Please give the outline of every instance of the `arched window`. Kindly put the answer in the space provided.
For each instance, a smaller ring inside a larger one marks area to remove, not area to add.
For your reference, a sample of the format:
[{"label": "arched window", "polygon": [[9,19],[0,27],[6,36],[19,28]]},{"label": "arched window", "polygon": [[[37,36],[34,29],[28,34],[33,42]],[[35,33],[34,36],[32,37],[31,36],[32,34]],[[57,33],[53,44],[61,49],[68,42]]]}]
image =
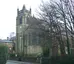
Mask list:
[{"label": "arched window", "polygon": [[38,45],[39,43],[39,36],[35,33],[33,33],[32,44],[34,45]]}]

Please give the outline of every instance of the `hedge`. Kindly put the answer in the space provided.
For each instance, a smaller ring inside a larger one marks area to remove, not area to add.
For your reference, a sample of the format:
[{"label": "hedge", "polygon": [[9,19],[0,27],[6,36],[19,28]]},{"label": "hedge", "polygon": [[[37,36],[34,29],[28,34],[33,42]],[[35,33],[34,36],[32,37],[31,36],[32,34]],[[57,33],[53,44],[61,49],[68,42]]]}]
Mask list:
[{"label": "hedge", "polygon": [[0,64],[6,64],[6,62],[8,58],[8,47],[4,46],[5,45],[0,45]]}]

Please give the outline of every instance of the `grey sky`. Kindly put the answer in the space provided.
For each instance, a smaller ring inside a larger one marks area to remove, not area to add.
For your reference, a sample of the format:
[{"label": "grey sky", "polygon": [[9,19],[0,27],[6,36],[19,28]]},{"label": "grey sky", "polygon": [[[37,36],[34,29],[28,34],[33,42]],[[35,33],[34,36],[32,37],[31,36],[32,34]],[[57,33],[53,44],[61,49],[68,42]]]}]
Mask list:
[{"label": "grey sky", "polygon": [[[37,9],[41,1],[42,0],[0,0],[0,39],[4,39],[8,37],[11,32],[16,32],[16,20],[17,12],[17,8],[22,9],[23,4],[25,4],[25,5],[28,10],[31,6],[32,10],[33,15],[34,14],[36,9]],[[47,0],[43,0],[45,1]]]}]

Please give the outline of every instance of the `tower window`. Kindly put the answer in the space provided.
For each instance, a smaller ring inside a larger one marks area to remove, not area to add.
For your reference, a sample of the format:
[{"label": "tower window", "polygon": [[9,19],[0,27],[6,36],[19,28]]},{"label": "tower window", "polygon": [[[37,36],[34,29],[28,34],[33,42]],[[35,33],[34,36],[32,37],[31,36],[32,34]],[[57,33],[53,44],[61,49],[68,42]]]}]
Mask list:
[{"label": "tower window", "polygon": [[22,16],[20,19],[20,24],[22,24]]}]

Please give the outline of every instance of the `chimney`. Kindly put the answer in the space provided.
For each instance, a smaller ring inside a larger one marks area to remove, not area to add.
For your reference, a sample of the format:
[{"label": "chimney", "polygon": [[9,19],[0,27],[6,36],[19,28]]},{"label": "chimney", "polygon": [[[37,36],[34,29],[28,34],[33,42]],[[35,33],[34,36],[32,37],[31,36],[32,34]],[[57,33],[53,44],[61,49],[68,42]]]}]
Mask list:
[{"label": "chimney", "polygon": [[7,40],[9,40],[9,37],[7,37]]}]

